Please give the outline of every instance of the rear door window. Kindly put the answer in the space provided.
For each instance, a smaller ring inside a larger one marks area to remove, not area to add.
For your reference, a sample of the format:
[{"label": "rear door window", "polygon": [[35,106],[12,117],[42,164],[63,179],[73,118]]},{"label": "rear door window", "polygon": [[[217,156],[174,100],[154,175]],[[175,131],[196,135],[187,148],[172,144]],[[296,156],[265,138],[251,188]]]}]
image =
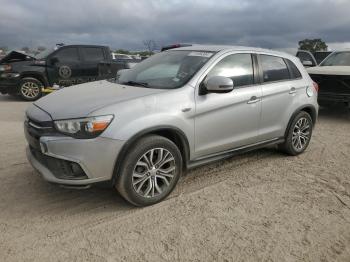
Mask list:
[{"label": "rear door window", "polygon": [[84,61],[91,62],[99,62],[104,61],[104,55],[103,50],[102,48],[92,47],[85,47],[80,49],[84,58]]},{"label": "rear door window", "polygon": [[275,56],[267,55],[260,55],[260,60],[263,73],[263,82],[272,82],[276,81],[289,80],[290,76],[289,71],[285,62],[283,58]]}]

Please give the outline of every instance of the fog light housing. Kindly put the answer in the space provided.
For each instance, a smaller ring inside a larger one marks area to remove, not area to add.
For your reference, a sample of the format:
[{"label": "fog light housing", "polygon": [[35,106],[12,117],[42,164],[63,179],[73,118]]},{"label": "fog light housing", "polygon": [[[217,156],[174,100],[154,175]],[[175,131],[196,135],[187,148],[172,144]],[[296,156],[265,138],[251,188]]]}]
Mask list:
[{"label": "fog light housing", "polygon": [[42,153],[44,154],[48,152],[48,148],[46,144],[42,142],[40,142],[40,148]]},{"label": "fog light housing", "polygon": [[80,165],[76,163],[72,162],[71,164],[70,162],[70,168],[74,176],[78,177],[85,176],[85,174]]}]

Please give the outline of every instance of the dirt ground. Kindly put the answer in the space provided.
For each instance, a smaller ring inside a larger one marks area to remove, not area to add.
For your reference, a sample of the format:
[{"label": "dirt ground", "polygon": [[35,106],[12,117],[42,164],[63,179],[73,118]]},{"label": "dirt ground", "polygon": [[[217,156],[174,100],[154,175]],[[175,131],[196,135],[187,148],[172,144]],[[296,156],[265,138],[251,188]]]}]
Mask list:
[{"label": "dirt ground", "polygon": [[5,95],[0,98],[0,261],[350,261],[350,113],[343,108],[321,109],[319,118],[310,147],[305,153],[297,157],[289,157],[281,154],[272,148],[257,151],[193,170],[180,181],[176,189],[167,200],[155,206],[144,208],[132,208],[111,189],[100,187],[76,191],[61,188],[44,182],[28,163],[25,156],[25,142],[22,124],[24,111],[29,104]]}]

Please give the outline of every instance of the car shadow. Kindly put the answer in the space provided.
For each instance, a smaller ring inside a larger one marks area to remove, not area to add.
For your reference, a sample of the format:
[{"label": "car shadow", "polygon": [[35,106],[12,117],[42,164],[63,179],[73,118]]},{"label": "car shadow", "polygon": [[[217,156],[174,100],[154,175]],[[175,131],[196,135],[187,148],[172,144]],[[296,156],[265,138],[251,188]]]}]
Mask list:
[{"label": "car shadow", "polygon": [[21,98],[21,97],[14,95],[8,95],[0,94],[0,102],[29,102],[30,104],[30,101],[26,101]]},{"label": "car shadow", "polygon": [[336,105],[338,106],[326,107],[320,107],[319,110],[319,121],[323,119],[327,119],[329,120],[333,119],[344,120],[350,120],[350,108],[340,105]]}]

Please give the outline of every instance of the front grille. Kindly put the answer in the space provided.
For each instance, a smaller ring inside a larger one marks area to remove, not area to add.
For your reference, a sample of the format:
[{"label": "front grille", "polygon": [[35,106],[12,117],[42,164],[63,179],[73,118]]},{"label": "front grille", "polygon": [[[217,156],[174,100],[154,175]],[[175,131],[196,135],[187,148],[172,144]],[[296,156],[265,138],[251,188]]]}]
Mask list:
[{"label": "front grille", "polygon": [[55,129],[52,121],[42,122],[38,122],[29,118],[25,121],[25,126],[27,129],[29,134],[35,138],[38,139],[42,136],[55,136],[59,135],[57,131]]},{"label": "front grille", "polygon": [[350,76],[346,75],[342,76],[343,75],[328,75],[310,74],[311,78],[319,85],[319,93],[320,95],[325,94],[330,94],[349,95],[350,97]]},{"label": "front grille", "polygon": [[59,159],[45,155],[40,151],[31,146],[30,147],[31,152],[37,161],[38,161],[43,165],[50,170],[55,177],[59,179],[73,180],[77,180],[86,179],[88,178],[86,174],[80,166],[80,165],[74,162],[65,160]]}]

